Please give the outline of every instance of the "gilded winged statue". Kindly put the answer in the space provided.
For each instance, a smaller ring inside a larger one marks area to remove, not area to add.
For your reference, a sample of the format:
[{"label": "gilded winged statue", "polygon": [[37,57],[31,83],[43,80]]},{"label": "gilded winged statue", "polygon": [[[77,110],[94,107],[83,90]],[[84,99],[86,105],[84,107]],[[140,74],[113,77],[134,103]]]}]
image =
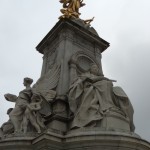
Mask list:
[{"label": "gilded winged statue", "polygon": [[60,3],[63,3],[63,9],[60,10],[63,15],[59,17],[62,18],[71,18],[71,17],[75,18],[79,18],[80,14],[79,12],[79,8],[85,5],[83,2],[83,0],[60,0]]}]

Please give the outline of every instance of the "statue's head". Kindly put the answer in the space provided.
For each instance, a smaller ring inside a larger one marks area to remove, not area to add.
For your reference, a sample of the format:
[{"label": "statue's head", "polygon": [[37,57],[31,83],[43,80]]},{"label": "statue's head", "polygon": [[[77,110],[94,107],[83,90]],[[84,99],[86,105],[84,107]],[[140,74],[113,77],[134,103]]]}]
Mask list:
[{"label": "statue's head", "polygon": [[27,77],[25,78],[24,79],[24,84],[23,82],[24,86],[31,85],[33,83],[33,79]]},{"label": "statue's head", "polygon": [[99,75],[99,69],[97,65],[96,64],[92,64],[90,68],[90,73],[95,75]]},{"label": "statue's head", "polygon": [[35,92],[31,98],[31,101],[34,102],[41,102],[41,98],[39,94],[35,94]]}]

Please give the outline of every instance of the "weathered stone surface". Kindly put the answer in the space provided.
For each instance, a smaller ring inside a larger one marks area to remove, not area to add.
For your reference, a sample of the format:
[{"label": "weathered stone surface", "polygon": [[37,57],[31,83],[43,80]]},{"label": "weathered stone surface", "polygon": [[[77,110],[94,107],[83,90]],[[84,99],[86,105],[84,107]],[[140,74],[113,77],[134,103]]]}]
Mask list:
[{"label": "weathered stone surface", "polygon": [[44,54],[43,60],[42,75],[44,75],[53,64],[57,64],[57,65],[61,64],[61,73],[59,83],[57,87],[57,92],[59,96],[66,94],[68,90],[70,81],[69,68],[68,64],[72,57],[78,53],[82,53],[88,56],[93,60],[93,59],[99,63],[99,66],[102,72],[101,65],[101,52],[103,52],[109,45],[109,43],[105,41],[98,36],[88,30],[82,26],[78,25],[78,23],[73,21],[67,20],[60,20],[46,36],[40,43],[37,47],[37,49],[40,53]]},{"label": "weathered stone surface", "polygon": [[[15,102],[15,106],[11,112],[10,112],[9,116],[12,123],[14,127],[14,131],[16,132],[20,132],[20,131],[25,129],[26,127],[27,129],[27,125],[24,126],[25,121],[23,121],[25,116],[24,114],[27,106],[30,102],[31,96],[32,98],[31,85],[33,81],[31,78],[24,78],[24,83],[23,83],[26,88],[20,92],[18,97],[11,94],[5,94],[5,96],[6,100],[10,101]],[[27,120],[26,122],[27,123]]]},{"label": "weathered stone surface", "polygon": [[[6,135],[8,134],[12,134],[14,131],[14,127],[10,119],[6,122],[5,123],[4,122],[0,128],[0,138],[1,138]],[[7,111],[8,116],[9,115],[13,109],[14,108],[9,108]]]},{"label": "weathered stone surface", "polygon": [[[77,76],[75,67],[78,66],[85,71],[89,70],[92,63],[97,65],[99,68],[100,74],[103,75],[102,67],[101,62],[101,54],[109,45],[109,43],[99,37],[95,30],[91,27],[86,25],[83,21],[79,19],[73,20],[65,19],[61,19],[38,45],[37,50],[44,55],[43,60],[43,65],[42,69],[41,78],[38,82],[40,91],[47,88],[45,87],[50,87],[50,83],[58,80],[58,83],[55,88],[50,88],[56,91],[56,97],[53,97],[54,101],[50,101],[52,108],[52,115],[56,115],[58,117],[52,117],[47,120],[51,120],[48,124],[49,128],[51,126],[56,128],[58,125],[53,123],[59,121],[64,124],[62,130],[61,127],[58,129],[64,131],[64,126],[66,123],[66,132],[68,129],[68,121],[69,117],[68,106],[68,93],[70,86],[72,82]],[[59,78],[57,78],[57,75],[53,75],[55,71],[53,71],[54,66],[60,66]],[[65,109],[66,111],[58,112],[58,108],[60,110]],[[42,80],[47,82],[44,84],[39,82],[43,81]],[[57,121],[54,121],[54,118],[57,118]],[[62,101],[66,101],[65,103]],[[76,66],[73,65],[76,64]]]},{"label": "weathered stone surface", "polygon": [[46,36],[37,47],[37,50],[44,55],[41,76],[34,86],[30,87],[31,82],[25,82],[26,89],[20,92],[18,97],[9,93],[4,97],[9,101],[16,102],[16,105],[10,114],[11,123],[14,127],[15,133],[4,134],[2,128],[0,131],[0,150],[71,150],[92,150],[150,150],[150,143],[141,139],[138,135],[134,134],[134,130],[133,115],[134,111],[132,106],[128,97],[122,88],[112,86],[115,81],[104,77],[101,62],[102,52],[109,47],[109,43],[99,37],[96,31],[82,20],[78,19],[73,20],[61,19]]},{"label": "weathered stone surface", "polygon": [[35,138],[30,135],[29,137],[29,135],[25,137],[11,137],[0,141],[0,149],[3,150],[55,150],[73,150],[71,149],[78,150],[85,150],[83,149],[89,150],[93,149],[94,150],[150,150],[150,143],[142,139],[137,135],[132,133],[113,132],[109,131],[110,132],[104,131],[100,131],[99,128],[95,128],[91,129],[83,128],[83,129],[72,131],[65,135],[59,134],[55,132],[47,131],[47,133],[42,134]]}]

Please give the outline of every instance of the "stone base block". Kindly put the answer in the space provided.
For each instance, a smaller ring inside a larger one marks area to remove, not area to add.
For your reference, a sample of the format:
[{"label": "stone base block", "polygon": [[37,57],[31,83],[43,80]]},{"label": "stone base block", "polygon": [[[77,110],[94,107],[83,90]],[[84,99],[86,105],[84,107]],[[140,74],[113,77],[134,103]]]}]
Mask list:
[{"label": "stone base block", "polygon": [[20,137],[14,136],[0,140],[0,150],[150,150],[150,143],[142,139],[138,136],[136,134],[128,133],[112,132],[104,131],[100,131],[97,129],[93,130],[87,129],[79,129],[81,130],[77,130],[71,131],[65,135],[56,133],[49,131],[36,137]]},{"label": "stone base block", "polygon": [[66,123],[58,120],[53,120],[48,124],[48,128],[52,128],[52,129],[64,132],[67,130],[67,126]]},{"label": "stone base block", "polygon": [[115,131],[126,132],[130,132],[130,125],[129,120],[122,115],[117,112],[112,112],[108,113],[101,121],[98,121],[100,122],[96,125],[101,127],[102,128],[103,128],[108,131]]}]

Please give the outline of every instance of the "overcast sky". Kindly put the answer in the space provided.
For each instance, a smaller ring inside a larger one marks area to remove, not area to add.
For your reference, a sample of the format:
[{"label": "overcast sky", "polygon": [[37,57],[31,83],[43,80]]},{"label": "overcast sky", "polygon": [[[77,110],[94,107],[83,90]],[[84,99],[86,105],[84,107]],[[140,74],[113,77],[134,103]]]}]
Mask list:
[{"label": "overcast sky", "polygon": [[[136,129],[136,133],[146,140],[150,141],[150,66],[150,15],[150,0],[83,0],[87,5],[80,10],[82,14],[81,19],[88,19],[95,16],[95,20],[91,24],[97,31],[101,37],[110,43],[110,47],[103,53],[102,63],[105,76],[118,81],[115,85],[121,86],[125,91],[129,97],[133,105],[135,111],[134,118]],[[58,18],[61,14],[59,10],[62,7],[58,0],[0,0],[0,75],[0,125],[4,122],[8,120],[8,116],[6,114],[7,109],[14,106],[14,104],[5,100],[3,95],[8,92],[17,95],[23,88],[23,77],[31,77],[36,81],[40,76],[42,64],[42,55],[38,53],[35,49],[36,46],[55,24],[58,20]]]}]

